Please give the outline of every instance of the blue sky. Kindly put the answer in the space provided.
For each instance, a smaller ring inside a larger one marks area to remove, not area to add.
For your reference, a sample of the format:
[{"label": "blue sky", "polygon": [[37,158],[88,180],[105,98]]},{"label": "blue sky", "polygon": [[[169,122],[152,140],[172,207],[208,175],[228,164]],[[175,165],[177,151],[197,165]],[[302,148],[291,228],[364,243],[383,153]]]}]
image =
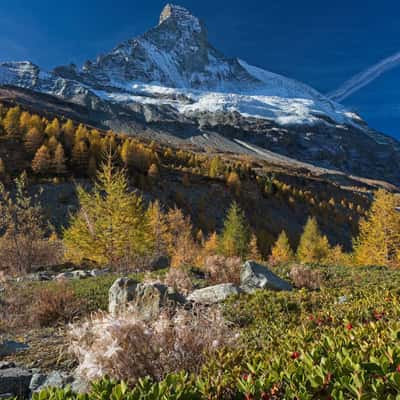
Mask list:
[{"label": "blue sky", "polygon": [[[228,56],[237,56],[255,65],[302,81],[311,85],[322,92],[334,90],[350,77],[386,57],[400,50],[400,2],[392,0],[336,0],[332,2],[317,0],[240,0],[178,0],[174,2],[188,8],[197,16],[206,22],[211,42]],[[48,0],[2,0],[0,4],[0,60],[30,60],[46,68],[73,62],[80,64],[84,61],[110,49],[119,42],[138,35],[157,23],[160,12],[167,1],[149,0],[61,0],[57,2]],[[344,104],[358,112],[375,128],[400,138],[400,67],[396,67],[345,100]]]}]

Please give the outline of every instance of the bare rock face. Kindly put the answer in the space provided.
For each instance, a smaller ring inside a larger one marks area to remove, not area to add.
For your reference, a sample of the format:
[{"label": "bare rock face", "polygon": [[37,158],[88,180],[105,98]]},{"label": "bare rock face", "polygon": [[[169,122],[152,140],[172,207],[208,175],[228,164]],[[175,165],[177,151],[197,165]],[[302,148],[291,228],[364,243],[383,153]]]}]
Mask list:
[{"label": "bare rock face", "polygon": [[266,289],[278,291],[292,291],[292,285],[286,281],[280,278],[272,272],[266,267],[259,264],[253,261],[248,261],[242,266],[241,275],[241,283],[240,287],[243,291],[247,293],[251,293],[258,289]]},{"label": "bare rock face", "polygon": [[207,287],[193,291],[187,298],[187,300],[195,303],[202,304],[212,304],[219,303],[225,301],[228,297],[234,295],[238,295],[242,290],[235,285],[231,283],[226,283]]},{"label": "bare rock face", "polygon": [[185,302],[184,299],[165,285],[158,283],[140,283],[128,278],[119,278],[114,283],[110,289],[109,294],[109,311],[111,315],[116,316],[122,313],[131,312],[135,312],[138,316],[144,320],[150,320],[156,318],[159,314],[162,308]]}]

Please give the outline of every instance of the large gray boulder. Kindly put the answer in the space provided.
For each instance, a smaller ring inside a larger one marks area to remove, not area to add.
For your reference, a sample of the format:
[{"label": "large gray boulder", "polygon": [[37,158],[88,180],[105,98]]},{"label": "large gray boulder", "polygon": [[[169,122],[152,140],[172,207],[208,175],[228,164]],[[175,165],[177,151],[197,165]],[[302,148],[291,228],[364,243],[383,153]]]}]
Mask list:
[{"label": "large gray boulder", "polygon": [[217,303],[222,302],[232,295],[236,295],[241,292],[240,288],[235,285],[231,283],[225,283],[207,287],[193,291],[187,298],[187,300],[195,303],[204,304],[213,304]]},{"label": "large gray boulder", "polygon": [[29,388],[32,376],[32,371],[12,365],[10,367],[0,368],[0,397],[11,396],[18,396],[24,398],[28,396],[30,391]]},{"label": "large gray boulder", "polygon": [[108,309],[109,313],[115,316],[120,313],[126,311],[126,306],[127,308],[129,302],[133,301],[135,297],[136,287],[137,289],[138,282],[132,279],[127,278],[118,278],[113,284],[109,290],[109,304]]},{"label": "large gray boulder", "polygon": [[184,302],[184,299],[176,293],[171,288],[159,283],[140,283],[128,278],[118,278],[109,290],[109,311],[111,315],[116,316],[122,313],[131,312],[135,312],[138,316],[144,320],[150,320],[156,318],[159,314],[162,308],[168,306]]},{"label": "large gray boulder", "polygon": [[258,289],[266,289],[278,291],[292,291],[292,285],[286,281],[280,278],[268,269],[268,268],[253,261],[248,261],[242,266],[240,280],[241,282],[240,287],[243,291],[247,293],[251,293]]}]

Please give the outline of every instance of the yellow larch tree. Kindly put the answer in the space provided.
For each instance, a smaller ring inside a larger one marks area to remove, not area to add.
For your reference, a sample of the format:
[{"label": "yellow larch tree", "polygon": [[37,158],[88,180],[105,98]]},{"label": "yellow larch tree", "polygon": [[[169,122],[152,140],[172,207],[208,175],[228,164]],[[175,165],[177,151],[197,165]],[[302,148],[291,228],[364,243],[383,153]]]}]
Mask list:
[{"label": "yellow larch tree", "polygon": [[360,220],[358,237],[354,241],[354,254],[355,262],[359,265],[385,265],[400,264],[399,253],[400,255],[400,213],[397,208],[400,204],[399,197],[380,188],[375,194],[373,203],[365,218]]}]

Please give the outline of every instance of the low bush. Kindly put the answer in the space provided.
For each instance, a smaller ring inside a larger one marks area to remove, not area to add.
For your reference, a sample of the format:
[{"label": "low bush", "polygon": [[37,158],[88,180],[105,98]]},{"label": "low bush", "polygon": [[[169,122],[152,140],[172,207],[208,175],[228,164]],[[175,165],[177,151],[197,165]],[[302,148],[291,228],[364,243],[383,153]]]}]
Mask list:
[{"label": "low bush", "polygon": [[215,255],[213,256],[209,256],[205,258],[203,269],[206,275],[207,280],[212,284],[231,283],[240,284],[240,275],[241,267],[243,263],[240,257],[227,257],[220,255]]},{"label": "low bush", "polygon": [[320,289],[322,284],[323,284],[324,280],[323,274],[318,270],[308,267],[301,265],[295,265],[290,269],[289,275],[293,283],[296,288],[305,288],[315,290]]},{"label": "low bush", "polygon": [[155,379],[161,379],[170,373],[182,370],[193,372],[197,372],[206,359],[220,347],[226,345],[232,341],[232,333],[218,309],[200,310],[189,311],[180,309],[171,318],[168,312],[164,312],[155,321],[144,321],[134,314],[128,314],[115,319],[107,314],[98,314],[81,324],[74,325],[70,331],[71,343],[71,350],[79,362],[77,373],[88,380],[100,378],[105,375],[132,383],[143,377],[149,376]]},{"label": "low bush", "polygon": [[57,283],[54,287],[41,289],[34,297],[34,302],[29,308],[30,322],[33,326],[37,325],[41,327],[53,325],[59,323],[67,324],[82,313],[82,304],[75,294],[72,288],[62,283]]}]

